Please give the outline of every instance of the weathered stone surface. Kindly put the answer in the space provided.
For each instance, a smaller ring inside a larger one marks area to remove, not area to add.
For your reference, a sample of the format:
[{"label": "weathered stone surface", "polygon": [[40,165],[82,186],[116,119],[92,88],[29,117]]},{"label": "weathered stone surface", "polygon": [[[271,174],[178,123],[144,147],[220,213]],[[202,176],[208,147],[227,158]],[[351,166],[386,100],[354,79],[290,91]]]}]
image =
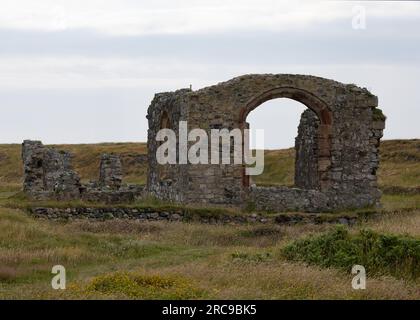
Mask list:
[{"label": "weathered stone surface", "polygon": [[296,159],[295,162],[295,185],[297,188],[308,189],[319,189],[318,164],[318,143],[317,134],[320,122],[315,113],[311,109],[307,109],[302,113],[298,131],[298,135],[295,142]]},{"label": "weathered stone surface", "polygon": [[100,176],[100,180],[91,182],[87,184],[81,185],[79,175],[72,169],[71,160],[72,156],[68,153],[43,146],[40,141],[33,141],[25,140],[22,146],[22,157],[24,165],[24,192],[33,199],[40,200],[46,200],[50,199],[61,200],[73,200],[78,199],[95,202],[101,202],[109,204],[118,203],[129,203],[145,196],[144,186],[136,185],[122,185],[122,167],[121,162],[118,156],[106,154],[101,156]]},{"label": "weathered stone surface", "polygon": [[43,167],[44,157],[44,153],[45,149],[40,141],[33,141],[25,140],[22,145],[22,157],[24,169],[24,177],[23,188],[25,192],[30,193],[39,192],[44,191],[44,171]]},{"label": "weathered stone surface", "polygon": [[249,200],[254,204],[256,209],[262,211],[272,211],[276,212],[293,211],[316,212],[329,211],[330,209],[328,196],[317,190],[308,190],[296,188],[280,187],[258,187],[254,186],[250,188],[249,196]]},{"label": "weathered stone surface", "polygon": [[53,149],[44,147],[40,141],[33,141],[25,140],[22,146],[22,156],[24,164],[24,191],[36,199],[45,199],[52,198],[62,200],[76,199],[80,197],[80,190],[81,188],[80,179],[76,172],[71,168],[71,154]]},{"label": "weathered stone surface", "polygon": [[129,187],[123,188],[119,190],[97,189],[86,189],[81,195],[81,199],[85,201],[106,203],[107,204],[130,203],[145,196],[144,190],[144,186],[137,186],[135,187]]},{"label": "weathered stone surface", "polygon": [[182,89],[174,92],[162,93],[156,94],[149,108],[147,117],[149,122],[148,137],[148,179],[147,184],[148,192],[162,199],[173,201],[182,202],[186,201],[186,191],[190,189],[189,176],[189,165],[159,165],[156,158],[156,151],[159,146],[159,142],[155,140],[157,132],[162,128],[163,120],[165,120],[165,127],[174,130],[178,140],[179,121],[187,119],[186,95],[192,91],[188,89]]},{"label": "weathered stone surface", "polygon": [[101,157],[100,167],[99,186],[102,188],[113,190],[118,190],[121,188],[123,175],[121,161],[119,156],[114,154],[103,154]]},{"label": "weathered stone surface", "polygon": [[226,214],[221,214],[210,216],[198,214],[192,214],[186,209],[165,209],[165,211],[155,208],[126,208],[122,207],[92,208],[81,207],[69,208],[55,208],[35,207],[28,210],[30,214],[37,218],[56,220],[82,219],[97,220],[101,221],[115,219],[124,219],[144,221],[195,222],[213,224],[253,224],[257,223],[264,224],[277,224],[286,225],[303,224],[307,223],[314,224],[328,223],[335,224],[353,224],[358,220],[358,216],[338,216],[332,215],[328,219],[323,216],[315,214],[279,214],[275,215],[247,214],[238,215]]},{"label": "weathered stone surface", "polygon": [[[148,191],[157,198],[185,203],[216,204],[241,206],[250,199],[256,201],[256,205],[274,210],[293,210],[296,206],[307,211],[331,210],[363,207],[378,204],[381,194],[377,187],[376,171],[379,163],[378,150],[380,140],[385,123],[385,118],[377,107],[377,97],[364,88],[314,76],[286,74],[262,74],[260,75],[246,75],[196,91],[192,91],[188,89],[156,94],[148,110],[149,129],[148,134],[149,167],[148,180]],[[169,119],[171,127],[177,134],[179,121],[188,121],[188,130],[198,128],[204,129],[210,135],[210,129],[222,129],[247,128],[246,116],[253,110],[266,101],[277,98],[290,98],[305,104],[316,116],[318,122],[313,120],[310,112],[304,112],[297,139],[296,185],[301,191],[282,188],[275,190],[252,189],[242,165],[208,165],[204,164],[160,165],[156,163],[156,152],[159,145],[156,141],[157,132],[162,128],[162,118]],[[305,203],[322,199],[318,207]],[[307,191],[313,189],[322,194],[318,197]],[[303,199],[293,200],[289,198],[295,195]],[[276,204],[280,198],[282,204]]]}]

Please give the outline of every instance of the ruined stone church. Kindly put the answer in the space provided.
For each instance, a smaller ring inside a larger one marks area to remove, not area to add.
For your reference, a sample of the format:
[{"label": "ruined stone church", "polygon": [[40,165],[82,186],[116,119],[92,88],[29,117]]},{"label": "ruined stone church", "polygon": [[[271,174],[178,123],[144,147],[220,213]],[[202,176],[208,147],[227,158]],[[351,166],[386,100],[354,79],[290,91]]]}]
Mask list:
[{"label": "ruined stone church", "polygon": [[[185,203],[241,205],[247,202],[253,203],[257,209],[275,211],[295,210],[300,211],[323,211],[370,206],[378,203],[381,194],[378,189],[376,172],[379,164],[379,145],[385,125],[385,118],[378,107],[378,99],[366,89],[353,85],[313,76],[284,74],[258,74],[241,76],[222,83],[195,91],[187,89],[156,94],[148,110],[149,129],[148,134],[149,166],[147,190],[157,198]],[[250,185],[250,177],[245,175],[245,165],[219,165],[205,164],[161,165],[157,163],[155,155],[158,147],[156,136],[159,130],[166,127],[172,128],[177,133],[179,121],[187,121],[190,128],[200,128],[208,131],[215,128],[242,129],[248,128],[247,115],[263,103],[274,98],[289,98],[302,103],[308,108],[301,116],[296,142],[295,187],[262,187]]]},{"label": "ruined stone church", "polygon": [[[40,142],[26,141],[23,145],[24,170],[25,174],[24,190],[33,197],[60,198],[80,198],[90,200],[114,202],[128,201],[146,196],[152,196],[162,200],[186,204],[241,206],[251,204],[258,210],[281,212],[294,211],[319,212],[373,206],[379,203],[381,193],[378,187],[376,174],[379,164],[379,146],[385,124],[385,118],[378,106],[378,98],[364,88],[314,76],[285,74],[257,74],[243,76],[195,91],[186,89],[156,94],[148,109],[148,176],[147,185],[127,188],[121,185],[122,175],[121,163],[115,156],[103,155],[99,181],[87,186],[80,183],[77,173],[72,170],[69,155],[44,148]],[[189,129],[202,128],[210,134],[210,130],[225,128],[229,130],[238,128],[243,131],[248,128],[247,117],[250,112],[265,102],[277,98],[288,98],[303,103],[307,108],[301,117],[296,139],[295,187],[264,187],[252,185],[243,164],[158,164],[155,154],[159,146],[156,136],[161,129],[170,128],[177,132],[180,121],[187,121]]]}]

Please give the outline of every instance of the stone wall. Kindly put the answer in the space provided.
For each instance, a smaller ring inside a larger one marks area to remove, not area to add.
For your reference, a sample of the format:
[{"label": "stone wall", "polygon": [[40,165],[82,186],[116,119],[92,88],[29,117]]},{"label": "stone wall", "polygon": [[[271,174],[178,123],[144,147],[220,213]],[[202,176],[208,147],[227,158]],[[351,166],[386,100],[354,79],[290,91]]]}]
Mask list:
[{"label": "stone wall", "polygon": [[184,202],[186,197],[184,191],[189,188],[188,168],[188,164],[172,165],[162,165],[157,162],[156,156],[156,152],[161,143],[156,140],[156,136],[159,130],[162,129],[162,118],[165,114],[169,115],[168,123],[168,127],[174,130],[177,135],[177,141],[179,141],[178,130],[179,132],[179,122],[187,119],[187,113],[185,95],[192,90],[186,89],[182,89],[174,92],[160,93],[156,94],[148,110],[147,118],[149,123],[148,136],[148,183],[147,181],[148,192],[163,200],[175,201],[180,202]]},{"label": "stone wall", "polygon": [[331,211],[331,205],[328,196],[324,193],[317,190],[308,190],[296,188],[280,187],[262,187],[254,186],[250,188],[248,201],[254,206],[256,210],[264,211],[283,212],[287,211],[308,212],[326,212]]},{"label": "stone wall", "polygon": [[102,154],[101,157],[100,167],[99,186],[102,188],[113,190],[119,190],[122,185],[123,174],[121,161],[119,156],[114,154]]},{"label": "stone wall", "polygon": [[24,167],[24,183],[23,188],[25,193],[31,198],[37,200],[79,200],[109,203],[126,203],[134,201],[145,196],[145,191],[143,186],[133,185],[122,185],[122,168],[120,158],[116,155],[103,154],[101,158],[100,173],[99,181],[95,181],[85,184],[81,184],[79,175],[73,170],[71,162],[72,156],[70,153],[46,147],[39,141],[35,141],[25,140],[22,145],[22,156]]},{"label": "stone wall", "polygon": [[319,189],[318,162],[318,142],[317,135],[320,123],[319,119],[313,111],[309,109],[307,109],[302,113],[298,129],[298,135],[295,141],[295,150],[296,154],[295,163],[295,185],[297,188],[308,189]]},{"label": "stone wall", "polygon": [[79,175],[72,169],[71,162],[71,154],[53,149],[44,147],[40,141],[34,141],[24,140],[22,148],[22,157],[24,165],[24,183],[23,188],[26,193],[35,198],[44,199],[52,198],[62,200],[68,200],[80,198],[81,185]]},{"label": "stone wall", "polygon": [[343,224],[347,225],[356,223],[359,218],[357,215],[330,215],[328,216],[316,214],[276,214],[264,215],[255,213],[243,214],[204,214],[200,212],[195,212],[190,209],[169,209],[147,208],[132,208],[116,207],[101,208],[87,207],[65,208],[34,207],[29,209],[29,213],[35,218],[55,220],[89,220],[102,221],[116,219],[126,219],[144,222],[162,221],[173,222],[194,222],[214,224],[253,224],[257,223],[264,224],[276,224],[289,225],[310,223],[315,224],[329,223],[336,224]]}]

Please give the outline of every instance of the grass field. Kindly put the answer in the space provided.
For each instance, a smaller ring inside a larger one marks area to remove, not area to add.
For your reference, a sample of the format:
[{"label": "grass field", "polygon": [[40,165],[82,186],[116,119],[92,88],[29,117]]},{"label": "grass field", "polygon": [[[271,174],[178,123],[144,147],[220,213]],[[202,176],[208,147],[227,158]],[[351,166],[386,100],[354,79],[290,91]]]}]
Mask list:
[{"label": "grass field", "polygon": [[[346,244],[345,248],[354,260],[359,256],[347,244],[347,240],[339,242],[325,242],[337,226],[329,224],[309,224],[285,225],[268,224],[246,225],[214,225],[174,222],[141,222],[129,220],[56,222],[33,219],[21,209],[16,209],[16,199],[11,202],[8,198],[20,190],[21,178],[20,145],[0,145],[0,298],[7,299],[157,299],[161,298],[178,299],[420,299],[420,279],[405,272],[420,258],[420,194],[416,191],[420,184],[420,140],[386,141],[381,146],[381,168],[379,172],[380,184],[389,191],[383,198],[383,208],[379,217],[362,221],[351,227],[345,227],[351,239],[356,239],[362,230],[369,230],[381,236],[381,250],[392,252],[395,259],[381,264],[375,264],[375,269],[367,269],[367,290],[353,290],[351,284],[352,276],[348,268],[338,266],[333,261],[329,266],[325,265],[325,250],[331,251],[331,244],[339,257],[342,249],[338,243]],[[94,179],[97,174],[99,153],[113,151],[127,155],[145,153],[145,144],[101,144],[89,145],[58,146],[75,153],[75,166],[85,180]],[[266,151],[266,171],[256,182],[260,184],[293,184],[293,150]],[[67,290],[53,290],[51,286],[51,267],[57,264],[65,266],[67,273]],[[126,168],[126,181],[142,183],[145,178],[145,168],[133,166]],[[299,257],[287,257],[284,249],[292,245],[302,249]],[[401,267],[401,272],[396,274],[388,268],[395,264]],[[316,259],[308,255],[307,248],[315,248],[309,254],[317,253]],[[376,250],[371,257],[383,257]],[[310,247],[302,247],[302,243],[308,243]]]}]

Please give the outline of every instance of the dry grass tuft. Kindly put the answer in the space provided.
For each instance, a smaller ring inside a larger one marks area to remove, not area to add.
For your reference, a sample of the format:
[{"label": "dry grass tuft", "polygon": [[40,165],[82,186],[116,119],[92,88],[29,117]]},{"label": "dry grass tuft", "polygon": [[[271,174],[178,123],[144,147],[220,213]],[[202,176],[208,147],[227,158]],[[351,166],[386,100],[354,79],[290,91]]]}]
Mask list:
[{"label": "dry grass tuft", "polygon": [[420,210],[416,210],[411,212],[396,212],[383,214],[380,218],[367,222],[367,227],[377,232],[416,236],[416,237],[420,237]]},{"label": "dry grass tuft", "polygon": [[112,220],[101,221],[97,221],[77,220],[72,223],[67,225],[66,229],[78,232],[100,233],[107,234],[138,234],[144,236],[145,234],[158,233],[158,234],[164,231],[163,225],[156,223],[143,222],[134,220],[118,219],[114,219]]}]

